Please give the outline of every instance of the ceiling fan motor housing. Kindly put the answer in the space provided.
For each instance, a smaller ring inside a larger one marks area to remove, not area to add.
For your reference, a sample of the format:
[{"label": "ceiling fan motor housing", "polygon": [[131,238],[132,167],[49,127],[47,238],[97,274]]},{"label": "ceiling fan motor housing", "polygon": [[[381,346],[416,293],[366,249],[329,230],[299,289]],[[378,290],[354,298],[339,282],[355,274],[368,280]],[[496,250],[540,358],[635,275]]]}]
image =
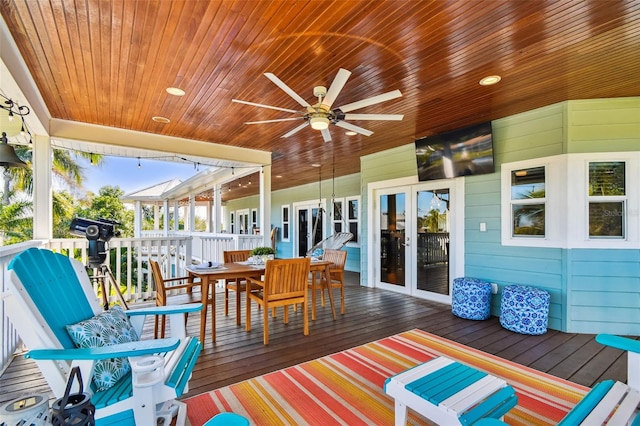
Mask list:
[{"label": "ceiling fan motor housing", "polygon": [[325,97],[327,92],[327,88],[323,86],[315,86],[313,92],[315,97]]}]

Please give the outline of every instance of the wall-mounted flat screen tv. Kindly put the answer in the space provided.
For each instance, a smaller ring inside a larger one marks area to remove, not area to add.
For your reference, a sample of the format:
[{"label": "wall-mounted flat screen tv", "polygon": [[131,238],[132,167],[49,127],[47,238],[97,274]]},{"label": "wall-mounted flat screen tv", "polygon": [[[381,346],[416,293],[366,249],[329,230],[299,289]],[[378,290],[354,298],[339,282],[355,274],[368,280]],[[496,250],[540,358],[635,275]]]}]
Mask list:
[{"label": "wall-mounted flat screen tv", "polygon": [[491,122],[487,122],[418,139],[415,142],[417,165],[419,181],[425,181],[491,173],[494,173],[494,161],[492,131]]}]

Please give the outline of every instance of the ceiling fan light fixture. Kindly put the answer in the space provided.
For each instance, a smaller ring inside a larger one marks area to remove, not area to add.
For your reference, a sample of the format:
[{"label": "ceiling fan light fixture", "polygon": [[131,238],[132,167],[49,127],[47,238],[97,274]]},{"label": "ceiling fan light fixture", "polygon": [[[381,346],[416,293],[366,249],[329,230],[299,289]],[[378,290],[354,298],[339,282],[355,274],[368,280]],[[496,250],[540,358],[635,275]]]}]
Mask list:
[{"label": "ceiling fan light fixture", "polygon": [[316,130],[324,130],[328,128],[329,126],[329,120],[327,117],[323,116],[314,116],[316,117],[311,117],[309,121],[312,128]]}]

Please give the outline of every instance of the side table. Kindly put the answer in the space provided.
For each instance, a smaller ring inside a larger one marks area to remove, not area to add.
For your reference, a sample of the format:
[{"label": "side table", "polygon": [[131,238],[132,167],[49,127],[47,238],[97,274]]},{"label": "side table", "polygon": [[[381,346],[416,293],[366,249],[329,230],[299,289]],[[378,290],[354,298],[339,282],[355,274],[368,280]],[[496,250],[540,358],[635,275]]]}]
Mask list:
[{"label": "side table", "polygon": [[406,425],[408,407],[436,423],[443,425],[470,425],[483,418],[500,418],[518,403],[514,389],[503,380],[445,357],[438,357],[387,379],[384,386],[385,392],[395,399],[395,426]]}]

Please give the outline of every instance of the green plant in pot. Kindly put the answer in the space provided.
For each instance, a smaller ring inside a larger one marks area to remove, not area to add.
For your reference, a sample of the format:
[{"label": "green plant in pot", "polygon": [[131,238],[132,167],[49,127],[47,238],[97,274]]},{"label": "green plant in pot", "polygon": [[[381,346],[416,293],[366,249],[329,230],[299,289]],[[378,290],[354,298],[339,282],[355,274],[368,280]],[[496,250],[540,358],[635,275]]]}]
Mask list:
[{"label": "green plant in pot", "polygon": [[259,259],[265,264],[267,260],[274,259],[275,254],[275,250],[273,248],[266,246],[262,246],[260,247],[256,247],[251,250],[250,254],[254,260]]}]

